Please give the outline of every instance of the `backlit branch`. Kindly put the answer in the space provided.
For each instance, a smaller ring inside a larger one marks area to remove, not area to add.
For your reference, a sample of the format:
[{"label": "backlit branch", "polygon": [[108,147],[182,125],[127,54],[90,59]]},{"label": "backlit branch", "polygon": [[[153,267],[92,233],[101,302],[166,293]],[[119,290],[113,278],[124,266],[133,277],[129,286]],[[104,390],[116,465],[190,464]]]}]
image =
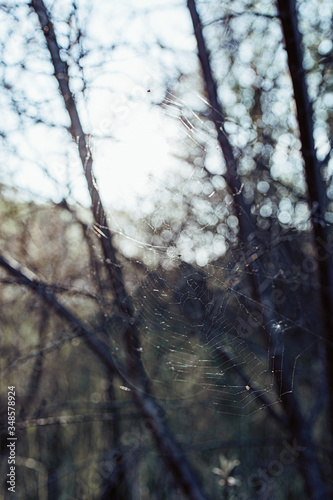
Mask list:
[{"label": "backlit branch", "polygon": [[[101,233],[101,243],[107,268],[109,273],[111,286],[113,290],[115,303],[123,317],[126,352],[126,368],[129,378],[129,383],[136,388],[133,392],[133,396],[144,417],[149,420],[151,431],[161,455],[174,476],[174,480],[189,498],[195,500],[204,500],[197,478],[164,421],[159,418],[160,409],[153,397],[149,396],[149,382],[142,364],[140,352],[139,332],[134,319],[134,311],[131,299],[126,291],[121,267],[118,262],[115,250],[112,241],[112,235],[108,226],[106,214],[100,196],[97,183],[93,171],[93,160],[89,140],[83,130],[73,95],[70,90],[69,84],[68,65],[61,59],[59,46],[52,22],[43,0],[33,0],[30,4],[38,16],[40,23],[52,61],[62,97],[71,122],[70,133],[78,145],[80,157],[90,194],[92,210],[97,227]],[[99,354],[103,357],[103,353]]]},{"label": "backlit branch", "polygon": [[316,155],[314,139],[314,129],[312,108],[308,93],[303,63],[302,38],[298,28],[298,23],[295,0],[277,0],[284,37],[286,50],[288,57],[288,64],[293,85],[304,164],[305,177],[306,179],[313,226],[315,253],[318,257],[318,271],[320,287],[322,325],[324,332],[325,343],[327,376],[329,388],[328,392],[331,429],[331,439],[333,439],[333,319],[332,313],[333,309],[333,276],[332,255],[328,227],[325,221],[325,213],[327,209],[327,196],[325,186],[321,174],[321,167]]}]

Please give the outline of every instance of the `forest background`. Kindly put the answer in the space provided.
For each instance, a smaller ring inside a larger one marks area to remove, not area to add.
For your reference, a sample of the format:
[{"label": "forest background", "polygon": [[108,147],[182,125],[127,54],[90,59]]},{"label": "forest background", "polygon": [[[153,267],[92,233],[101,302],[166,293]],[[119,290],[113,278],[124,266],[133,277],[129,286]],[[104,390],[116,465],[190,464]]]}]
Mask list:
[{"label": "forest background", "polygon": [[[331,229],[333,218],[332,163],[333,91],[333,8],[327,0],[230,1],[142,2],[33,1],[0,3],[1,199],[0,277],[1,281],[1,456],[2,498],[47,499],[297,499],[325,500],[332,496],[333,383],[332,344],[333,279]],[[8,386],[15,386],[16,434],[15,493],[8,491]]]}]

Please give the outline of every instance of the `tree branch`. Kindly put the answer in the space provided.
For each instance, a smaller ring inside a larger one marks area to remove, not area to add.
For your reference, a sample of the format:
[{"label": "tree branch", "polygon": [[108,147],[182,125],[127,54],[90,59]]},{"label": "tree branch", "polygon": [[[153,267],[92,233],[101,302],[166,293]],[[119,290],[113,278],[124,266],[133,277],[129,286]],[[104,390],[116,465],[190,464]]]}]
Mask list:
[{"label": "tree branch", "polygon": [[198,48],[198,56],[200,61],[211,110],[211,117],[216,129],[219,143],[225,160],[227,172],[223,174],[227,184],[234,198],[234,203],[241,233],[244,235],[244,240],[248,241],[249,237],[254,231],[249,205],[245,204],[243,196],[236,196],[236,193],[241,193],[242,186],[240,177],[237,171],[237,162],[233,152],[233,148],[226,133],[224,128],[225,116],[217,91],[217,85],[212,72],[209,54],[203,34],[201,20],[197,11],[195,0],[188,0],[187,4],[191,17]]},{"label": "tree branch", "polygon": [[[38,16],[52,61],[62,97],[71,122],[70,131],[73,138],[78,143],[81,162],[83,167],[91,199],[91,205],[95,221],[102,233],[101,243],[114,294],[114,300],[124,320],[124,333],[129,381],[133,388],[133,396],[144,417],[152,424],[149,426],[162,457],[173,473],[175,481],[187,496],[193,500],[204,500],[204,496],[199,485],[197,478],[164,421],[158,418],[160,409],[153,397],[149,396],[149,382],[141,362],[139,335],[137,325],[133,319],[134,313],[132,302],[126,291],[121,267],[118,262],[111,238],[112,234],[108,226],[106,214],[100,197],[97,183],[93,171],[93,162],[91,149],[81,124],[73,95],[70,90],[69,85],[68,64],[62,61],[59,48],[53,26],[43,0],[32,0],[31,5]],[[103,360],[105,355],[101,351],[100,356]]]},{"label": "tree branch", "polygon": [[17,283],[25,286],[37,293],[57,314],[59,316],[64,319],[73,327],[74,331],[81,335],[92,350],[103,362],[109,372],[122,378],[122,376],[119,372],[107,347],[95,337],[95,334],[86,328],[72,312],[59,302],[48,286],[35,280],[30,279],[26,274],[12,264],[0,254],[0,266],[7,270],[11,275],[18,279]]},{"label": "tree branch", "polygon": [[[306,449],[301,455],[303,477],[314,499],[318,499],[325,494],[325,490],[318,461],[313,451],[311,436],[308,429],[308,425],[304,420],[300,407],[294,393],[290,393],[288,385],[292,377],[288,365],[284,362],[282,344],[273,326],[276,321],[276,309],[272,297],[272,290],[273,280],[269,281],[265,287],[262,286],[266,282],[262,263],[258,260],[258,271],[255,272],[254,267],[250,265],[251,272],[250,277],[254,296],[260,305],[266,328],[269,333],[270,344],[275,354],[275,364],[284,369],[284,375],[282,379],[280,372],[272,366],[275,379],[276,389],[280,396],[290,430],[294,433]],[[196,0],[187,0],[187,5],[191,16],[198,47],[198,54],[209,101],[212,108],[212,116],[218,136],[218,140],[223,153],[227,168],[227,174],[225,178],[232,194],[240,193],[233,197],[240,228],[239,237],[243,244],[248,244],[252,236],[255,243],[256,228],[250,213],[250,206],[245,204],[243,195],[241,191],[241,182],[237,174],[237,163],[228,137],[223,127],[225,119],[223,110],[218,97],[217,86],[210,64],[210,58],[203,34],[202,23],[196,8]],[[309,474],[303,472],[306,468],[312,471],[309,479]],[[289,4],[289,0],[281,0],[281,3]],[[327,307],[327,312],[333,309]],[[333,376],[333,368],[331,363],[331,370]]]},{"label": "tree branch", "polygon": [[325,214],[327,207],[327,194],[320,170],[320,165],[316,155],[313,132],[314,130],[312,109],[308,93],[303,63],[302,38],[298,28],[298,23],[295,0],[278,0],[277,3],[280,15],[285,42],[285,46],[288,57],[288,63],[294,91],[305,172],[312,218],[314,237],[315,255],[317,259],[321,301],[321,317],[325,341],[327,378],[329,387],[328,394],[331,429],[331,442],[333,438],[333,318],[332,314],[333,308],[333,277],[332,254],[329,238],[329,233],[325,218]]},{"label": "tree branch", "polygon": [[169,430],[164,420],[160,415],[164,413],[151,395],[141,392],[135,385],[131,385],[128,380],[123,374],[121,370],[117,367],[109,350],[101,341],[97,339],[94,333],[88,330],[72,312],[62,305],[46,285],[30,279],[27,275],[9,263],[7,259],[0,255],[0,266],[7,270],[11,275],[18,279],[18,283],[34,291],[61,317],[73,327],[76,332],[82,336],[90,348],[104,364],[111,376],[117,375],[132,392],[134,399],[146,420],[154,437],[162,457],[174,474],[175,480],[190,500],[207,500],[202,492],[196,477],[189,465],[183,451],[175,441],[173,435]]}]

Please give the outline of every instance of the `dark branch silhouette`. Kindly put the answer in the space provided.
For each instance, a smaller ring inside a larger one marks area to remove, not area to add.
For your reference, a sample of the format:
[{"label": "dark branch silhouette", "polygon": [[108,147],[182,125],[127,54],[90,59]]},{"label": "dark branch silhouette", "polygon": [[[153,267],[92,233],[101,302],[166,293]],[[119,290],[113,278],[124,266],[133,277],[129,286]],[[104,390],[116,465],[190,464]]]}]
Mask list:
[{"label": "dark branch silhouette", "polygon": [[317,258],[321,300],[322,327],[324,332],[326,355],[329,407],[329,419],[331,423],[331,439],[333,439],[333,317],[333,275],[332,256],[328,226],[325,220],[325,214],[327,210],[327,197],[325,185],[321,175],[321,165],[316,156],[313,131],[314,131],[312,107],[310,101],[307,88],[305,71],[303,65],[302,38],[298,28],[298,23],[295,0],[277,0],[284,36],[289,68],[293,86],[297,113],[307,187],[313,227],[315,252]]},{"label": "dark branch silhouette", "polygon": [[[278,315],[272,298],[273,294],[273,279],[267,279],[262,265],[259,258],[255,265],[249,264],[251,272],[250,279],[254,297],[260,306],[264,320],[265,328],[275,353],[272,368],[275,380],[276,390],[281,396],[281,402],[290,431],[297,436],[298,441],[304,447],[300,460],[304,481],[313,500],[319,500],[325,497],[326,489],[323,481],[321,468],[315,453],[309,425],[303,415],[294,392],[290,392],[292,373],[290,368],[284,359],[282,345],[274,328]],[[195,0],[188,0],[187,5],[191,16],[198,49],[198,55],[201,65],[203,78],[212,112],[212,117],[227,168],[227,172],[224,176],[230,191],[233,195],[234,204],[239,223],[239,240],[246,247],[252,239],[252,245],[256,240],[256,228],[250,210],[250,205],[245,203],[241,187],[241,180],[237,172],[237,162],[230,142],[224,127],[224,113],[218,97],[217,84],[214,77],[210,62],[210,56],[203,33],[202,23],[197,9]],[[311,134],[312,130],[305,129],[311,152]],[[331,310],[328,306],[327,297],[323,301],[323,307],[327,313]],[[309,476],[307,470],[313,471]],[[307,106],[305,112],[309,111]]]},{"label": "dark branch silhouette", "polygon": [[133,306],[125,288],[121,267],[118,262],[112,240],[112,235],[108,226],[106,214],[100,197],[96,179],[93,172],[93,161],[92,154],[87,136],[83,130],[74,99],[69,87],[68,64],[62,61],[54,28],[44,3],[42,0],[33,0],[31,4],[39,18],[40,25],[44,34],[65,106],[71,121],[70,132],[73,138],[78,144],[80,157],[87,183],[91,199],[91,205],[95,221],[102,235],[100,240],[114,295],[114,300],[125,324],[123,333],[125,340],[127,360],[126,369],[131,386],[136,388],[133,392],[133,396],[143,415],[151,422],[150,429],[163,459],[173,472],[175,481],[189,498],[196,500],[201,500],[205,499],[195,475],[164,421],[158,418],[159,407],[154,399],[148,395],[150,391],[148,379],[145,374],[141,359],[140,352],[139,332],[134,319],[134,311]]}]

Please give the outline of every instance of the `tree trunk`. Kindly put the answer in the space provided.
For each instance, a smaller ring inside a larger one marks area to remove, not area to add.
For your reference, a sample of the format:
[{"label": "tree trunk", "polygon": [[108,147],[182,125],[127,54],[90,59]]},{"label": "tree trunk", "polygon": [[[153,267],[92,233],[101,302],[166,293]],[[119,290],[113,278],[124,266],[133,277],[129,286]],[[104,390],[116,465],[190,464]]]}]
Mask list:
[{"label": "tree trunk", "polygon": [[328,225],[325,221],[325,213],[327,209],[327,198],[326,189],[321,175],[320,168],[315,149],[314,136],[313,114],[306,83],[305,71],[303,66],[302,39],[299,31],[295,0],[279,0],[277,1],[284,37],[286,50],[288,57],[288,64],[293,85],[302,150],[308,193],[308,200],[311,211],[314,240],[314,257],[317,261],[318,267],[318,278],[320,286],[321,310],[321,316],[323,333],[322,337],[325,341],[327,379],[328,391],[327,395],[331,435],[330,440],[332,445],[333,433],[333,315],[333,277],[332,254],[330,246]]},{"label": "tree trunk", "polygon": [[107,268],[109,273],[110,283],[113,290],[115,303],[124,321],[124,335],[126,350],[126,371],[132,388],[133,396],[142,414],[151,424],[149,428],[152,434],[163,459],[173,473],[175,482],[191,500],[204,500],[205,496],[202,492],[197,479],[182,451],[175,441],[164,420],[159,419],[160,409],[155,400],[150,394],[149,383],[141,360],[139,334],[137,326],[133,319],[134,313],[132,302],[126,291],[122,273],[122,269],[118,262],[115,250],[112,243],[112,235],[108,226],[106,214],[100,197],[97,183],[93,171],[93,164],[92,153],[83,130],[74,99],[69,87],[68,65],[61,60],[59,47],[51,20],[43,0],[32,0],[31,5],[38,16],[52,61],[62,97],[71,122],[70,132],[74,140],[78,143],[81,162],[83,167],[91,199],[91,205],[96,225],[101,234],[101,243]]},{"label": "tree trunk", "polygon": [[[277,315],[272,297],[272,280],[267,279],[259,259],[255,262],[259,270],[254,269],[253,262],[249,261],[250,276],[254,299],[260,304],[265,326],[274,352],[274,365],[281,368],[276,370],[272,365],[275,381],[276,389],[281,398],[281,402],[285,412],[289,430],[300,442],[303,449],[300,455],[301,470],[307,490],[313,500],[323,500],[326,496],[326,490],[316,455],[313,451],[312,436],[308,429],[308,425],[301,413],[298,402],[294,393],[290,393],[290,386],[286,392],[282,386],[281,369],[284,365],[284,381],[291,381],[291,375],[290,371],[283,362],[283,353],[282,346],[274,327]],[[239,222],[239,239],[246,249],[250,242],[256,243],[256,228],[251,217],[250,206],[245,204],[241,186],[241,181],[237,171],[237,165],[233,149],[223,126],[225,118],[221,104],[218,97],[217,86],[212,73],[209,54],[203,34],[201,21],[196,6],[196,0],[188,0],[187,4],[191,17],[198,48],[198,55],[201,65],[205,86],[212,111],[212,116],[218,136],[218,140],[226,163],[227,172],[224,176],[230,191],[233,195],[235,209]]]}]

